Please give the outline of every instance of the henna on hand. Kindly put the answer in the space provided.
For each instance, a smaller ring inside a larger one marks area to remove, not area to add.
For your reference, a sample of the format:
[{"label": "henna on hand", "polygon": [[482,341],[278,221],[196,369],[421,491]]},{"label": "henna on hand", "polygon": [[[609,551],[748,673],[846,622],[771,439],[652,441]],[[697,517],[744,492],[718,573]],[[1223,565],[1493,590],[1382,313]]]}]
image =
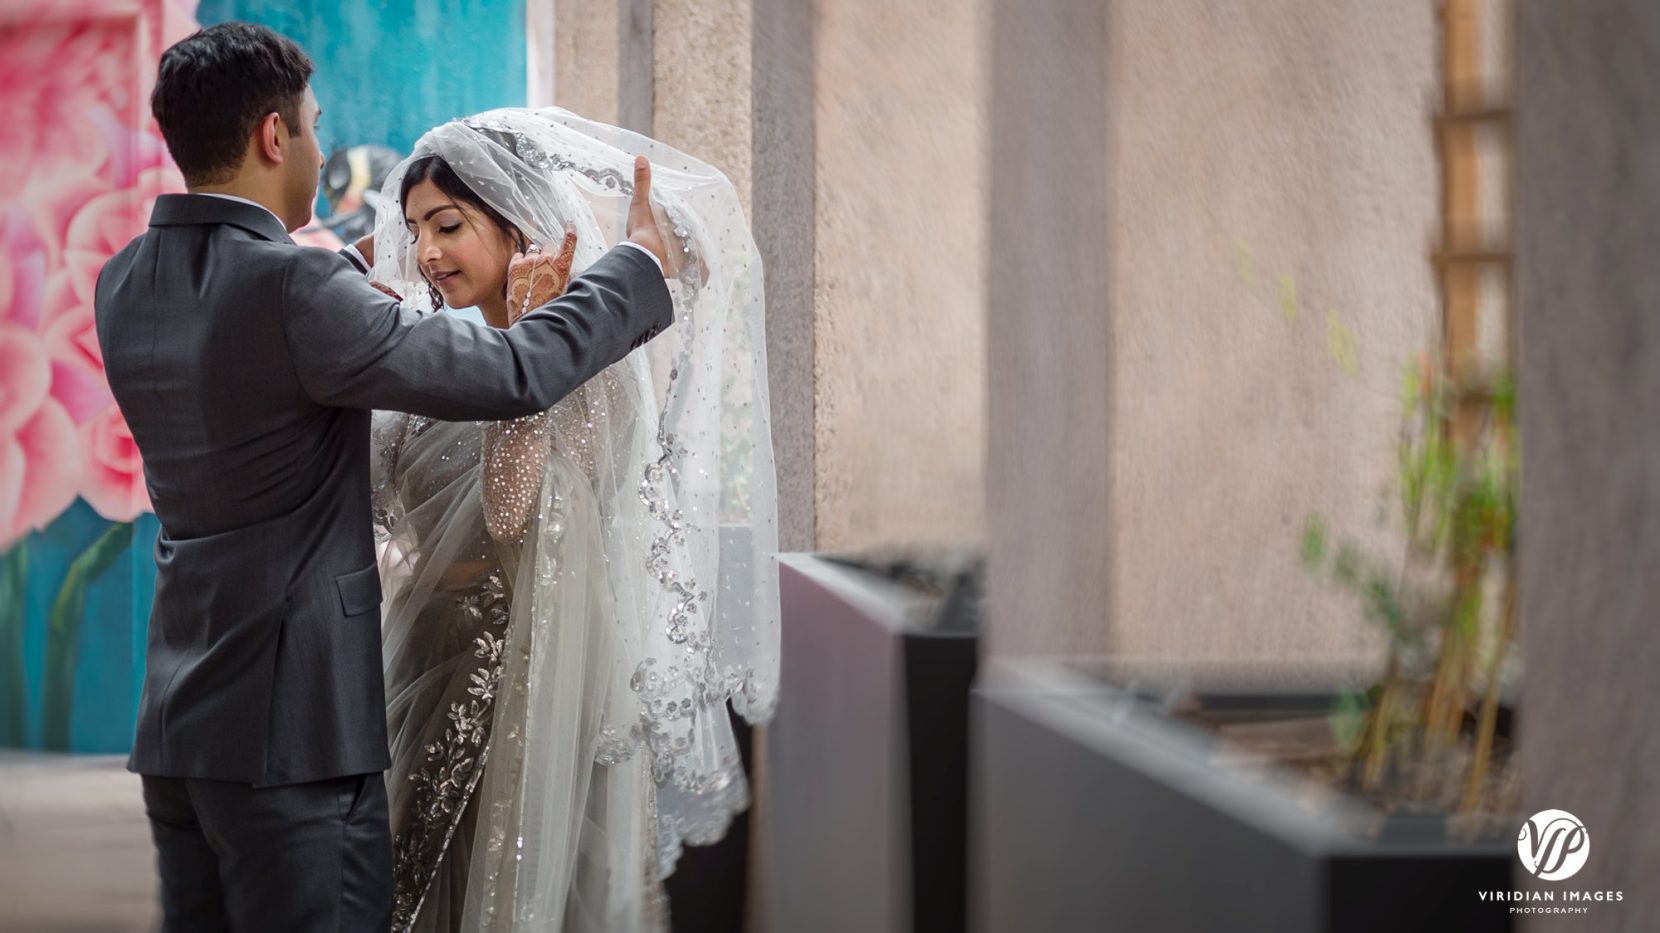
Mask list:
[{"label": "henna on hand", "polygon": [[563,293],[569,283],[577,240],[576,229],[568,224],[564,240],[558,253],[551,256],[544,254],[533,244],[529,254],[516,253],[509,265],[508,310],[510,326],[531,310],[549,302]]}]

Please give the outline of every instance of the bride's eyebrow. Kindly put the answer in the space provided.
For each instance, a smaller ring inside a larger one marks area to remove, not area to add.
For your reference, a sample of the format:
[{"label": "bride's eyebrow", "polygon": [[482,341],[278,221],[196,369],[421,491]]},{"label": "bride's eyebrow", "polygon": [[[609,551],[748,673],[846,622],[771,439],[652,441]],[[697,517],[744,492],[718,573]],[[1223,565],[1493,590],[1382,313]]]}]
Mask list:
[{"label": "bride's eyebrow", "polygon": [[433,216],[441,211],[448,209],[452,209],[461,210],[455,203],[447,203],[433,208],[427,212],[422,218],[423,221],[430,220]]}]

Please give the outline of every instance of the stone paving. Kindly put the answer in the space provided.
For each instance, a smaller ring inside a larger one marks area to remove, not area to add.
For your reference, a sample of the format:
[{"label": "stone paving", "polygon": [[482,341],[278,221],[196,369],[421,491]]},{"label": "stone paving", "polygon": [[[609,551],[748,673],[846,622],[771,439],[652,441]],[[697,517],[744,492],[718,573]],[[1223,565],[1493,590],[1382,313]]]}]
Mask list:
[{"label": "stone paving", "polygon": [[120,933],[155,930],[159,926],[150,837],[143,811],[139,778],[124,771],[124,758],[115,756],[66,756],[0,751],[0,929],[12,933]]}]

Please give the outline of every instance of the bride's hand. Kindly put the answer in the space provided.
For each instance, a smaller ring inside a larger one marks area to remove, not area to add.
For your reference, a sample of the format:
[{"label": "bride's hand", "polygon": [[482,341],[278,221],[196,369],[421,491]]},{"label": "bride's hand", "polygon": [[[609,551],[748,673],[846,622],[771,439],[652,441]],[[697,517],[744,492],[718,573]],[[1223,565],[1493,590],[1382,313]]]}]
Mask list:
[{"label": "bride's hand", "polygon": [[575,227],[567,224],[565,238],[558,253],[552,256],[542,253],[533,245],[530,254],[515,253],[509,265],[508,302],[509,327],[526,313],[552,300],[563,293],[569,282],[577,239]]}]

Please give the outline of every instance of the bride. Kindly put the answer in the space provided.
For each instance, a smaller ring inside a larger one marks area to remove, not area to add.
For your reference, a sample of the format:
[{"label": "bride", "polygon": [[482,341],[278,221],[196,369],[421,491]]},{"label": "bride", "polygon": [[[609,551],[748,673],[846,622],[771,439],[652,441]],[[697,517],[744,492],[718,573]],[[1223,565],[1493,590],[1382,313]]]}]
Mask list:
[{"label": "bride", "polygon": [[[377,413],[374,434],[375,508],[386,594],[382,634],[393,767],[387,774],[395,852],[395,930],[628,931],[667,928],[662,886],[685,843],[714,843],[749,796],[726,708],[756,723],[770,716],[777,688],[776,494],[769,432],[760,262],[732,186],[718,171],[660,143],[556,109],[491,111],[430,130],[386,181],[381,215],[372,250],[373,278],[417,308],[474,307],[497,328],[563,290],[565,281],[622,239],[635,155],[650,158],[652,201],[669,247],[676,325],[541,415],[506,423],[447,423],[405,414]],[[511,259],[564,239],[556,260],[508,294]]]}]

